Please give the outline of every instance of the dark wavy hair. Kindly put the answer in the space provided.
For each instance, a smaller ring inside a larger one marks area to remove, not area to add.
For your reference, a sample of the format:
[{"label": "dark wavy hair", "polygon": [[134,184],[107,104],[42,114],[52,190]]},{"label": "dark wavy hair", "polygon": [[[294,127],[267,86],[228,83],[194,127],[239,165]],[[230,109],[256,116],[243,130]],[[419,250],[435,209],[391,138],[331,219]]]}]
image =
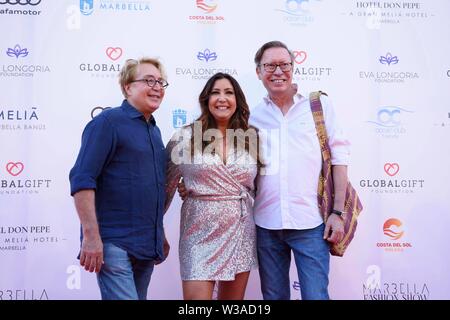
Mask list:
[{"label": "dark wavy hair", "polygon": [[[250,111],[243,90],[235,78],[229,74],[220,72],[218,72],[208,79],[199,96],[199,102],[201,110],[201,114],[196,121],[200,121],[202,125],[202,133],[209,129],[217,129],[217,124],[215,119],[209,109],[209,101],[214,85],[218,80],[225,79],[229,80],[233,88],[236,99],[236,112],[231,116],[227,129],[235,129],[233,130],[241,129],[245,131],[252,129],[256,131],[257,145],[258,151],[259,151],[259,139],[256,128],[249,125],[249,121]],[[192,135],[191,144],[192,156],[194,153],[194,135]],[[204,141],[202,139],[202,152],[210,142]],[[248,139],[245,140],[245,149],[248,151],[250,147]],[[259,158],[259,152],[257,153],[257,158],[258,166],[262,167]],[[192,123],[191,125],[192,130],[194,129]],[[236,146],[236,141],[234,141],[234,142]]]}]

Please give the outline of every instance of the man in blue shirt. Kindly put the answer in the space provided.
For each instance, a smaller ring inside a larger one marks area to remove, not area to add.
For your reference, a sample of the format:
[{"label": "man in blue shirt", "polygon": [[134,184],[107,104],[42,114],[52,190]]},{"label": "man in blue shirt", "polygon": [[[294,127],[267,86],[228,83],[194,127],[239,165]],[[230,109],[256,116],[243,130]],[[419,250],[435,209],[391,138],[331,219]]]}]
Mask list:
[{"label": "man in blue shirt", "polygon": [[157,59],[143,58],[139,60],[128,59],[120,73],[120,86],[125,99],[120,107],[105,110],[88,123],[83,132],[81,148],[74,166],[70,172],[71,191],[82,227],[80,263],[89,272],[96,272],[102,299],[136,299],[145,300],[154,265],[163,261],[168,254],[169,246],[165,239],[163,225],[163,210],[165,198],[165,174],[166,158],[164,146],[159,129],[152,114],[160,105],[168,85],[161,63]]}]

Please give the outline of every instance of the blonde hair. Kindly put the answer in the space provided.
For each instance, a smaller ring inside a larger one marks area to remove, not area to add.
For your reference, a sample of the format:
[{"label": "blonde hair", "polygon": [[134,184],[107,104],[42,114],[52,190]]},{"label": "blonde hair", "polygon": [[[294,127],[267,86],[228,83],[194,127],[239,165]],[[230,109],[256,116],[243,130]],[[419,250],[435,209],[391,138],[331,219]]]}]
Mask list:
[{"label": "blonde hair", "polygon": [[155,58],[143,57],[138,60],[134,59],[127,59],[119,74],[119,83],[121,87],[121,90],[125,98],[127,98],[127,94],[125,88],[125,86],[135,80],[136,74],[137,66],[141,64],[152,64],[161,72],[162,78],[166,80],[166,74],[163,67],[161,62]]}]

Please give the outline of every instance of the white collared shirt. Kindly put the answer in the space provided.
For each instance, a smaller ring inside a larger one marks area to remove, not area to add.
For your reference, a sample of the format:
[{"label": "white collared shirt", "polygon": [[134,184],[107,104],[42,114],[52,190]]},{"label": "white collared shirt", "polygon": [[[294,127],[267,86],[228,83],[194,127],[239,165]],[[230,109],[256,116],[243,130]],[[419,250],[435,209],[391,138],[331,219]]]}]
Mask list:
[{"label": "white collared shirt", "polygon": [[[316,227],[323,222],[318,207],[317,195],[318,181],[322,163],[321,152],[309,100],[301,95],[295,95],[294,104],[284,116],[279,108],[267,97],[251,111],[250,124],[258,128],[260,134],[263,152],[263,159],[265,166],[257,182],[257,192],[255,200],[254,213],[255,222],[258,226],[268,229],[308,229]],[[331,152],[331,160],[333,165],[347,165],[349,160],[350,145],[338,123],[331,102],[326,96],[322,95],[321,99]]]}]

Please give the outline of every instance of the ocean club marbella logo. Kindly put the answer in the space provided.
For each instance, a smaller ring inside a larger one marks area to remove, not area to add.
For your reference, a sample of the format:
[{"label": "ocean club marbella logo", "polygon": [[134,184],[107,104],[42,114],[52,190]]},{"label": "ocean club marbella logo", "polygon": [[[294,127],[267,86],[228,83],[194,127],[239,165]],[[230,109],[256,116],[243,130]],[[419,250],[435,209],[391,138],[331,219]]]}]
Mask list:
[{"label": "ocean club marbella logo", "polygon": [[425,179],[416,177],[413,178],[400,171],[400,165],[395,162],[388,162],[383,165],[384,175],[377,176],[373,178],[365,178],[360,180],[360,188],[365,189],[376,194],[412,194],[424,188],[425,183]]},{"label": "ocean club marbella logo", "polygon": [[371,80],[377,83],[384,84],[394,84],[405,83],[411,80],[419,79],[419,75],[418,72],[411,70],[406,71],[402,70],[398,67],[400,60],[397,55],[392,55],[389,51],[384,55],[377,57],[381,70],[377,68],[377,70],[369,70],[359,71],[359,78],[364,79]]},{"label": "ocean club marbella logo", "polygon": [[280,13],[282,20],[286,23],[293,26],[298,26],[303,27],[308,25],[313,22],[315,18],[313,12],[314,12],[313,8],[316,4],[321,2],[323,0],[284,0],[284,6],[273,9]]},{"label": "ocean club marbella logo", "polygon": [[149,1],[145,1],[141,0],[137,1],[115,0],[80,0],[79,5],[80,10],[81,14],[87,16],[91,15],[95,12],[109,13],[112,12],[116,13],[121,12],[125,12],[130,13],[135,12],[137,13],[148,12],[151,10]]},{"label": "ocean club marbella logo", "polygon": [[292,52],[294,56],[293,77],[294,81],[320,81],[331,76],[332,74],[332,68],[327,66],[317,65],[312,64],[308,58],[309,57],[306,51],[300,50],[293,50]]},{"label": "ocean club marbella logo", "polygon": [[196,10],[193,14],[189,15],[188,20],[190,21],[194,21],[201,24],[214,24],[219,23],[225,21],[224,16],[219,15],[215,14],[219,6],[218,1],[214,0],[191,0],[195,6]]},{"label": "ocean club marbella logo", "polygon": [[374,132],[379,135],[383,138],[390,139],[395,139],[401,137],[407,133],[407,127],[404,122],[407,118],[409,114],[414,112],[400,107],[394,106],[386,106],[380,108],[377,110],[375,120],[365,121],[374,127]]},{"label": "ocean club marbella logo", "polygon": [[16,15],[33,16],[37,16],[41,14],[41,10],[35,10],[42,0],[0,0],[0,15]]},{"label": "ocean club marbella logo", "polygon": [[104,52],[103,61],[87,62],[83,62],[79,64],[79,71],[86,73],[90,73],[91,77],[102,78],[116,78],[120,72],[121,66],[119,60],[123,55],[123,49],[120,47],[111,47],[106,47]]},{"label": "ocean club marbella logo", "polygon": [[5,51],[3,51],[9,59],[13,59],[12,63],[5,65],[6,64],[1,65],[0,70],[0,77],[34,77],[35,75],[49,73],[50,71],[49,66],[40,64],[38,65],[31,63],[27,63],[24,61],[29,61],[30,56],[30,51],[26,48],[18,44],[11,47],[7,47]]},{"label": "ocean club marbella logo", "polygon": [[[205,48],[205,49],[198,51],[195,55],[197,61],[193,62],[191,66],[177,66],[175,69],[175,74],[178,76],[183,76],[188,77],[195,80],[202,80],[208,79],[217,72],[221,72],[229,74],[233,76],[238,76],[237,70],[233,67],[226,67],[218,66],[217,63],[219,60],[219,54],[209,48]],[[197,64],[197,66],[193,65]]]}]

